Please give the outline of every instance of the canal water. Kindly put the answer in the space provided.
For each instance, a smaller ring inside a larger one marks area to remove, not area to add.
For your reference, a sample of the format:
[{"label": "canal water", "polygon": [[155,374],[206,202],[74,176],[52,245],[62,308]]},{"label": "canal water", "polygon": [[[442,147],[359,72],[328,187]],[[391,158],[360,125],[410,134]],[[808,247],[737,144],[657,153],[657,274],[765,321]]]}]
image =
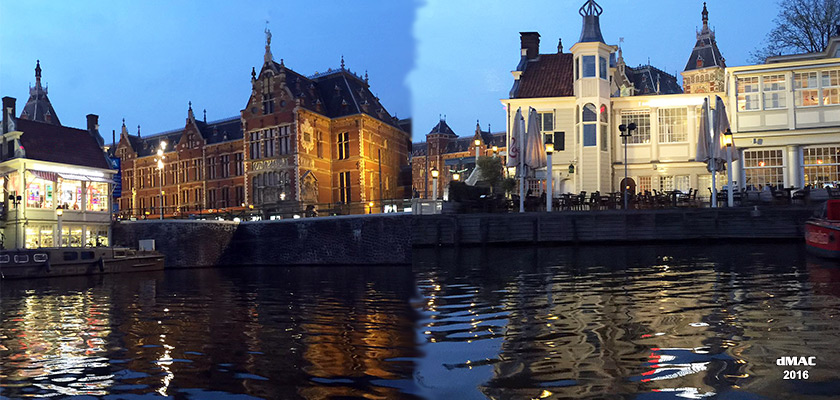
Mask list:
[{"label": "canal water", "polygon": [[[236,267],[180,270],[119,276],[0,282],[0,398],[79,397],[83,398],[136,399],[164,396],[175,399],[321,399],[325,398],[412,399],[539,399],[543,398],[622,399],[821,399],[840,398],[840,265],[805,256],[801,245],[765,244],[732,246],[662,246],[448,249],[415,250],[413,266],[304,268]],[[778,366],[777,359],[809,363],[814,365]]]}]

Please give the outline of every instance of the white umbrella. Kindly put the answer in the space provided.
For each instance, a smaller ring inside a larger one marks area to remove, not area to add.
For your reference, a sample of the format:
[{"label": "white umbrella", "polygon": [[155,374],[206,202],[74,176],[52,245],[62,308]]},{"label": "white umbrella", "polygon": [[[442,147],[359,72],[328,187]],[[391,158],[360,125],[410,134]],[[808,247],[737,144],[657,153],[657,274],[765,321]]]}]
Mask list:
[{"label": "white umbrella", "polygon": [[525,143],[524,160],[526,166],[532,170],[534,170],[545,167],[547,163],[546,155],[543,142],[538,125],[538,114],[535,109],[531,108],[529,111],[528,123]]},{"label": "white umbrella", "polygon": [[733,190],[733,180],[731,162],[739,159],[739,155],[734,143],[727,147],[723,139],[726,132],[730,130],[730,127],[723,100],[718,96],[716,96],[715,124],[714,128],[715,148],[719,152],[721,159],[721,164],[725,161],[725,166],[721,165],[717,170],[727,170],[727,203],[730,208],[734,205]]},{"label": "white umbrella", "polygon": [[482,179],[483,175],[479,166],[477,164],[476,166],[473,170],[469,176],[464,182],[466,185],[471,186],[475,186],[475,185],[478,181]]},{"label": "white umbrella", "polygon": [[520,162],[521,145],[520,141],[521,141],[522,132],[524,132],[524,123],[521,112],[521,108],[519,108],[516,113],[513,121],[509,145],[507,150],[507,160],[506,167],[518,167]]}]

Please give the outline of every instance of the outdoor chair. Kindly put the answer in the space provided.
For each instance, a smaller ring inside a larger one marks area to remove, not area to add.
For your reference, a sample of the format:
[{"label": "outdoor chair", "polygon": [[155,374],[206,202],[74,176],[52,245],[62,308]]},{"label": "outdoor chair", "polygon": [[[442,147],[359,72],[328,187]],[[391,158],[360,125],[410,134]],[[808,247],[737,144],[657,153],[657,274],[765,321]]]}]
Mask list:
[{"label": "outdoor chair", "polygon": [[793,192],[791,200],[792,204],[808,205],[809,201],[810,188],[802,188],[804,189],[797,190]]}]

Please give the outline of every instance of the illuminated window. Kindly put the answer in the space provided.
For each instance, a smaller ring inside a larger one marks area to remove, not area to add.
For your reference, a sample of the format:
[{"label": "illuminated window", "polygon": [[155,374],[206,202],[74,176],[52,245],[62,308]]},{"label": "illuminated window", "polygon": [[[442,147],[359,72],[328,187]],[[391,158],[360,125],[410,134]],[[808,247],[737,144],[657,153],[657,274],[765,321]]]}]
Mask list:
[{"label": "illuminated window", "polygon": [[86,210],[91,211],[104,212],[108,211],[109,206],[108,195],[108,184],[101,182],[87,182],[87,201]]},{"label": "illuminated window", "polygon": [[350,172],[339,172],[339,201],[346,204],[351,201],[351,189]]},{"label": "illuminated window", "polygon": [[337,145],[338,153],[338,160],[348,159],[350,155],[349,146],[349,132],[338,133]]},{"label": "illuminated window", "polygon": [[804,107],[817,106],[820,104],[819,95],[817,84],[817,72],[808,72],[804,73],[794,73],[795,105],[798,107]]},{"label": "illuminated window", "polygon": [[644,110],[627,110],[621,112],[621,124],[629,125],[631,123],[636,123],[637,128],[632,135],[627,141],[628,144],[649,144],[651,139],[650,124],[650,111],[646,109]]},{"label": "illuminated window", "polygon": [[583,146],[587,147],[592,146],[596,146],[596,141],[597,139],[596,134],[597,126],[596,122],[598,121],[597,109],[594,104],[588,103],[583,108],[583,113],[582,117],[583,123]]},{"label": "illuminated window", "polygon": [[744,155],[745,185],[759,189],[767,185],[782,186],[784,182],[784,163],[782,150],[745,150]]},{"label": "illuminated window", "polygon": [[837,187],[840,185],[840,146],[829,146],[825,147],[818,147],[804,148],[803,151],[805,185],[819,188],[828,184]]},{"label": "illuminated window", "polygon": [[821,71],[821,77],[823,105],[833,105],[840,104],[840,71],[837,70]]}]

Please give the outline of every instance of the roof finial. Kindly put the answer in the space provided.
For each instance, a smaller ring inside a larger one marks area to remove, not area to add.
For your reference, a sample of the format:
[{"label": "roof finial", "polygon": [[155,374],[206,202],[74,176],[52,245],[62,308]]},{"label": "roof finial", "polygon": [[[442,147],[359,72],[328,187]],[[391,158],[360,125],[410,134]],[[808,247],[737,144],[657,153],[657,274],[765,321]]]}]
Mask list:
[{"label": "roof finial", "polygon": [[256,80],[256,74],[255,69],[256,68],[252,67],[251,75],[252,79],[253,80],[251,81]]},{"label": "roof finial", "polygon": [[558,45],[558,54],[561,54],[563,51],[562,38],[559,38]]},{"label": "roof finial", "polygon": [[138,124],[137,128],[137,132],[138,138],[141,137],[140,125]]},{"label": "roof finial", "polygon": [[41,85],[41,72],[40,61],[36,60],[35,76],[36,78],[36,87],[40,87]]},{"label": "roof finial", "polygon": [[341,55],[341,69],[344,70],[345,68],[345,63],[343,55]]},{"label": "roof finial", "polygon": [[205,123],[207,122],[206,115],[206,109],[204,109],[203,112],[203,119]]},{"label": "roof finial", "polygon": [[270,46],[271,42],[271,38],[272,36],[269,28],[268,27],[269,22],[270,21],[266,20],[266,27],[264,31],[266,36],[266,40],[265,51],[266,49],[264,60],[265,58],[265,62],[269,62],[273,61],[273,57],[271,53],[271,49]]},{"label": "roof finial", "polygon": [[122,126],[125,127],[125,118],[122,118]]},{"label": "roof finial", "polygon": [[364,80],[367,85],[369,79],[368,75],[368,71],[366,69],[365,73]]},{"label": "roof finial", "polygon": [[443,117],[443,121],[447,120],[446,119],[446,115],[444,113]]},{"label": "roof finial", "polygon": [[702,15],[703,29],[704,30],[708,30],[708,11],[706,6],[706,2],[704,2],[703,10],[701,14]]}]

